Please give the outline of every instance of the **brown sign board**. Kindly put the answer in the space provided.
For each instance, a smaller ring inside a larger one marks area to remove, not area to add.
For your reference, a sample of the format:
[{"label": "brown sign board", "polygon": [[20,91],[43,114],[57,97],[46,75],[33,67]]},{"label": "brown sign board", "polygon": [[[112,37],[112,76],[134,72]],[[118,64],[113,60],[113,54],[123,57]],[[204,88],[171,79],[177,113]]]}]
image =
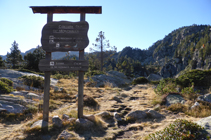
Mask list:
[{"label": "brown sign board", "polygon": [[86,71],[88,70],[88,66],[89,64],[87,60],[50,60],[42,59],[41,61],[40,59],[39,66],[39,70],[42,71]]},{"label": "brown sign board", "polygon": [[42,48],[47,52],[54,52],[59,51],[63,52],[72,51],[79,51],[84,49],[88,46],[89,42],[89,40],[87,35],[88,29],[89,27],[88,22],[84,21],[77,22],[59,21],[61,22],[50,22],[45,25],[42,30],[42,35],[41,40]]}]

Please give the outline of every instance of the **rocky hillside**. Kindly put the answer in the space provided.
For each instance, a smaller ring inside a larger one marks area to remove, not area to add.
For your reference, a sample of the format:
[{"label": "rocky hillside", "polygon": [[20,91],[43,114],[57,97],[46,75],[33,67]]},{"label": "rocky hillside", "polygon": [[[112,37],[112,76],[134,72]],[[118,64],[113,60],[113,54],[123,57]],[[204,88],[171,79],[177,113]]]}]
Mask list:
[{"label": "rocky hillside", "polygon": [[[137,48],[134,49],[130,47],[126,47],[118,54],[118,58],[125,56],[131,57],[133,59],[141,61],[142,64],[152,64],[160,66],[163,66],[159,74],[164,77],[171,77],[177,74],[189,66],[188,68],[193,69],[199,68],[204,69],[210,69],[211,40],[211,31],[209,25],[194,25],[182,27],[173,31],[163,38],[163,39],[156,42],[146,50],[137,49]],[[169,74],[163,74],[167,72]]]}]

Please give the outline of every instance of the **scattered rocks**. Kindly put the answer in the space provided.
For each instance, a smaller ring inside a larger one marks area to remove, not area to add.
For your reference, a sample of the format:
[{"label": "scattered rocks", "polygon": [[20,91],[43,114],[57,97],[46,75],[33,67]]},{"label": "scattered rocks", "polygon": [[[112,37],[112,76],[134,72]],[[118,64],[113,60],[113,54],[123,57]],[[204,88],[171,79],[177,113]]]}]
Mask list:
[{"label": "scattered rocks", "polygon": [[52,121],[55,126],[62,127],[62,120],[58,117],[60,116],[53,116]]},{"label": "scattered rocks", "polygon": [[64,140],[68,140],[73,137],[74,137],[74,135],[70,133],[69,133],[65,130],[62,131],[62,132],[58,137],[59,140],[61,139]]},{"label": "scattered rocks", "polygon": [[32,128],[37,127],[41,127],[42,128],[48,126],[48,122],[41,120],[40,120],[36,122],[30,127]]}]

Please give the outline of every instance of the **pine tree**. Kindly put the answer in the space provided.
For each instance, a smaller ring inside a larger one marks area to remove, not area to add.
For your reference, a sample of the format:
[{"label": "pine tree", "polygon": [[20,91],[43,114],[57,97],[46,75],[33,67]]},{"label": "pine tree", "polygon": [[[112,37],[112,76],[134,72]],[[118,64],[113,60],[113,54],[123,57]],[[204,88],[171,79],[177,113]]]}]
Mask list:
[{"label": "pine tree", "polygon": [[105,51],[109,49],[109,50],[113,49],[112,50],[116,51],[116,47],[115,46],[111,47],[109,43],[109,40],[106,40],[104,33],[105,32],[100,31],[98,36],[95,41],[96,43],[91,44],[94,46],[91,48],[90,47],[90,51],[94,52],[99,51],[100,51],[100,59],[101,65],[100,70],[103,71],[104,54]]},{"label": "pine tree", "polygon": [[7,63],[12,65],[12,68],[16,68],[20,66],[21,62],[23,61],[22,57],[21,52],[18,47],[18,43],[15,42],[17,41],[14,41],[11,48],[10,47],[11,53],[7,53],[6,63],[7,61]]}]

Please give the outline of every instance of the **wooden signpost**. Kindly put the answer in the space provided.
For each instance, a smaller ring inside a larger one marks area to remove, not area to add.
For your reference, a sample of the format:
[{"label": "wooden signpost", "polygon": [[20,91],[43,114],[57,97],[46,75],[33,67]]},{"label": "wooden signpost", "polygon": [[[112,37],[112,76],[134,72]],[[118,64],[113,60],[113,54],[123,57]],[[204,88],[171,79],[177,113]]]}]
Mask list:
[{"label": "wooden signpost", "polygon": [[42,59],[41,61],[40,59],[39,65],[39,69],[42,71],[87,71],[88,69],[88,65],[89,65],[88,61],[82,60],[50,60]]},{"label": "wooden signpost", "polygon": [[[88,46],[89,42],[87,34],[89,26],[85,19],[85,13],[100,14],[102,13],[102,6],[31,6],[33,13],[47,13],[47,24],[43,27],[41,41],[42,47],[46,52],[46,58],[40,61],[39,65],[39,69],[45,72],[44,96],[43,111],[43,121],[48,122],[49,116],[49,100],[50,78],[50,71],[79,71],[78,86],[78,118],[83,117],[83,93],[84,71],[88,71],[88,61],[84,61],[84,49]],[[51,60],[51,53],[56,51],[60,51],[64,52],[69,51],[79,51],[79,60]],[[80,13],[80,22],[69,22],[67,21],[53,22],[53,13]]]},{"label": "wooden signpost", "polygon": [[71,51],[79,51],[84,49],[88,46],[89,42],[87,34],[89,25],[88,24],[86,21],[77,22],[73,22],[61,21],[59,22],[52,22],[48,23],[43,27],[42,34],[41,42],[43,47],[42,47],[45,51],[50,52],[60,51],[64,52]]}]

